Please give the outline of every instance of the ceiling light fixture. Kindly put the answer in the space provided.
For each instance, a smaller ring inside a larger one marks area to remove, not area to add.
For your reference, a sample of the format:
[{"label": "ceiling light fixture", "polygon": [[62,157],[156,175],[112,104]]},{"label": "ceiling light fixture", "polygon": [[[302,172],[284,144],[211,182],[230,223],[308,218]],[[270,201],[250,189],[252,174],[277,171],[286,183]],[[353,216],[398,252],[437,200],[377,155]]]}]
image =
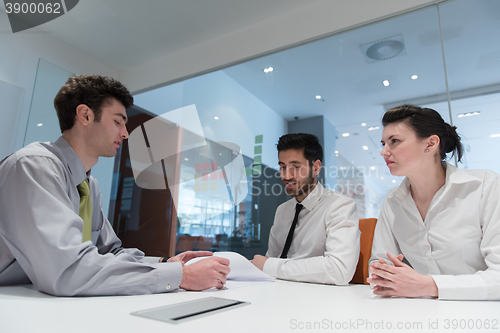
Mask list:
[{"label": "ceiling light fixture", "polygon": [[320,98],[321,100],[321,96],[320,95],[316,95],[315,98],[319,100]]},{"label": "ceiling light fixture", "polygon": [[269,68],[265,68],[263,71],[266,73],[274,72],[272,71],[274,70],[273,67],[267,67]]},{"label": "ceiling light fixture", "polygon": [[361,123],[361,127],[362,125],[363,127],[367,125],[366,123]]},{"label": "ceiling light fixture", "polygon": [[368,128],[369,131],[376,130],[380,128],[379,126],[373,126]]},{"label": "ceiling light fixture", "polygon": [[500,134],[494,134],[489,136],[491,137],[492,138],[500,137]]},{"label": "ceiling light fixture", "polygon": [[458,114],[458,117],[460,117],[458,118],[471,116],[478,115],[480,114],[480,111],[473,111],[475,112],[470,112]]},{"label": "ceiling light fixture", "polygon": [[220,118],[217,116],[215,116],[214,119],[217,120]]},{"label": "ceiling light fixture", "polygon": [[412,74],[411,79],[414,80],[418,79],[418,75],[413,75]]},{"label": "ceiling light fixture", "polygon": [[363,150],[368,150],[368,146],[363,146],[363,148],[362,146]]},{"label": "ceiling light fixture", "polygon": [[375,170],[377,168],[375,166],[371,166],[370,168],[371,170]]},{"label": "ceiling light fixture", "polygon": [[385,87],[386,85],[386,87],[390,85],[390,84],[389,80],[385,80],[382,82]]},{"label": "ceiling light fixture", "polygon": [[344,137],[348,137],[349,135],[349,133],[343,133],[342,136]]},{"label": "ceiling light fixture", "polygon": [[190,159],[186,158],[183,160],[187,161]]},{"label": "ceiling light fixture", "polygon": [[335,154],[338,154],[340,152],[336,151],[335,150]]},{"label": "ceiling light fixture", "polygon": [[392,180],[392,183],[396,183],[396,180]]},{"label": "ceiling light fixture", "polygon": [[44,125],[42,123],[38,123],[37,126],[40,127]]}]

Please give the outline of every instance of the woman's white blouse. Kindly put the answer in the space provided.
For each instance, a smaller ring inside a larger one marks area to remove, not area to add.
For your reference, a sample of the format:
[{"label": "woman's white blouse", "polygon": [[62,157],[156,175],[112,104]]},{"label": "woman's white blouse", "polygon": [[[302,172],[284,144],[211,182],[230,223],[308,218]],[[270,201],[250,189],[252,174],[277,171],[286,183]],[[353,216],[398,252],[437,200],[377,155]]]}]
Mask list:
[{"label": "woman's white blouse", "polygon": [[498,174],[485,170],[461,170],[447,163],[445,185],[435,194],[424,221],[421,216],[411,195],[409,179],[405,178],[401,185],[389,192],[384,202],[375,231],[370,264],[380,258],[388,260],[386,251],[395,255],[402,253],[416,271],[421,274],[432,276],[438,288],[439,299],[468,300],[500,300],[500,178]]}]

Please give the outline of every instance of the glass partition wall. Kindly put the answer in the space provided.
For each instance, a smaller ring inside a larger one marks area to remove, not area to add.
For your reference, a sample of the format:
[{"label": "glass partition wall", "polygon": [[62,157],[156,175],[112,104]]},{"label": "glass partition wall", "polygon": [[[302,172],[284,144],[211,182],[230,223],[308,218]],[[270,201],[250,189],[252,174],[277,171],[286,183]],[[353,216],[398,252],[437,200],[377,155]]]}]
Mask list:
[{"label": "glass partition wall", "polygon": [[[458,167],[469,169],[488,169],[500,173],[500,101],[500,44],[497,38],[500,34],[500,1],[477,0],[467,1],[461,0],[443,4],[439,7],[443,36],[443,46],[446,63],[450,109],[453,125],[457,126],[457,131],[461,135],[465,150],[465,155]],[[438,107],[447,108],[446,99],[440,98],[445,102]]]},{"label": "glass partition wall", "polygon": [[[487,168],[500,173],[500,145],[496,144],[500,137],[500,50],[498,40],[500,33],[500,2],[487,0],[454,0],[441,3],[296,47],[134,96],[136,104],[153,116],[195,104],[204,137],[212,143],[228,142],[237,145],[241,150],[245,166],[247,190],[244,200],[219,200],[207,190],[182,185],[178,192],[178,210],[175,218],[166,221],[177,251],[192,249],[230,250],[239,252],[250,258],[255,254],[266,254],[267,240],[276,207],[286,200],[277,171],[277,154],[275,145],[280,135],[301,130],[315,134],[324,132],[324,185],[355,198],[360,218],[377,216],[387,191],[400,183],[403,179],[390,175],[381,156],[381,116],[388,108],[407,103],[436,109],[446,121],[456,126],[463,139],[466,153],[460,168]],[[313,128],[299,127],[299,122],[320,116],[322,123]]]}]

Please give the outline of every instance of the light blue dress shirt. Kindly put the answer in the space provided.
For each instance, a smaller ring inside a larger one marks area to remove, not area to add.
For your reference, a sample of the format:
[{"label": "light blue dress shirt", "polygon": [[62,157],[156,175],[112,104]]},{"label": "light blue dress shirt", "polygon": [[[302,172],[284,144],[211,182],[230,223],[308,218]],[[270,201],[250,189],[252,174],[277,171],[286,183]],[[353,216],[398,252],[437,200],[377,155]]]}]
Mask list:
[{"label": "light blue dress shirt", "polygon": [[[84,295],[124,295],[157,293],[170,291],[178,287],[182,278],[182,267],[180,263],[158,263],[158,258],[145,257],[143,252],[136,249],[123,249],[109,222],[102,212],[102,200],[96,179],[86,173],[81,160],[65,139],[61,137],[54,143],[33,143],[12,154],[0,162],[0,285],[24,284],[32,282],[38,290],[51,294],[63,296]],[[92,241],[82,242],[82,233],[83,221],[79,215],[79,194],[76,186],[89,176],[93,210],[92,233]]]}]

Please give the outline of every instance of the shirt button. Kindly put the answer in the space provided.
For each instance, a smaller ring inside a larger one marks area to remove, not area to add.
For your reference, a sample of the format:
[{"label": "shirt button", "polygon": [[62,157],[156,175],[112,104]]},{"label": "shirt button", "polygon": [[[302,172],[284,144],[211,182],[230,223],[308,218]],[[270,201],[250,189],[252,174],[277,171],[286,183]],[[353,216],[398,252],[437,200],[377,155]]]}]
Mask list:
[{"label": "shirt button", "polygon": [[168,290],[171,288],[170,285],[167,285],[166,288]]}]

